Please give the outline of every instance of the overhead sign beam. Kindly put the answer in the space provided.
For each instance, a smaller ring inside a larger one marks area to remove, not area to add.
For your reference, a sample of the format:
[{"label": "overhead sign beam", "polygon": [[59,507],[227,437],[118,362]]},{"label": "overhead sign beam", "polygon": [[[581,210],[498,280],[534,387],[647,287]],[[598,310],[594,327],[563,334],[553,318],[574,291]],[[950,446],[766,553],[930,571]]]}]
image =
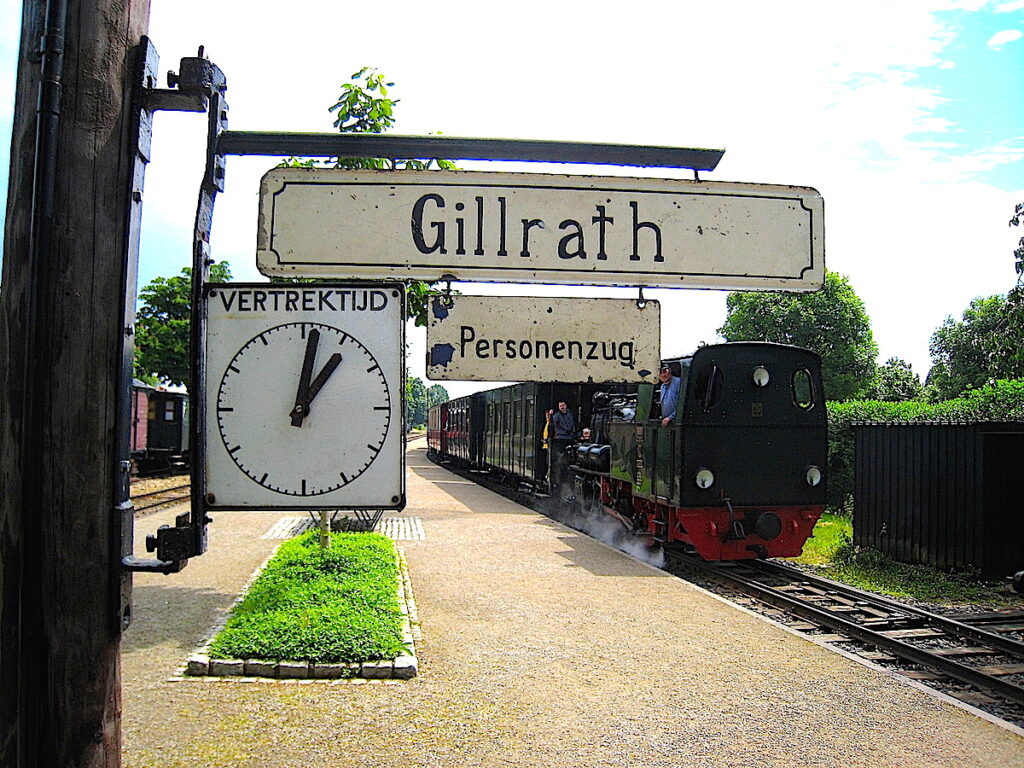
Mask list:
[{"label": "overhead sign beam", "polygon": [[436,280],[802,291],[818,290],[824,281],[823,200],[814,188],[773,185],[680,180],[470,172],[350,171],[335,169],[281,168],[269,171],[262,180],[257,245],[257,266],[264,275],[363,279]]},{"label": "overhead sign beam", "polygon": [[702,149],[538,140],[526,140],[437,136],[409,136],[378,134],[340,134],[225,131],[219,139],[218,154],[243,155],[329,157],[441,158],[467,160],[490,160],[617,165],[639,167],[683,168],[698,171],[714,171],[725,152],[721,149]]}]

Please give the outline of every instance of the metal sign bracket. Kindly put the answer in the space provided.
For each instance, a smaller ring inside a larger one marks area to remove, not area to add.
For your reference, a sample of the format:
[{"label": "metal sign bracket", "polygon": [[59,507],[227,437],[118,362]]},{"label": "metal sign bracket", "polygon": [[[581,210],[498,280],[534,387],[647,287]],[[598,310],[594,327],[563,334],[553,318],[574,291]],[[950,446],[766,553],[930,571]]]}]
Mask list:
[{"label": "metal sign bracket", "polygon": [[[138,112],[137,132],[136,183],[131,195],[135,204],[129,242],[131,272],[126,300],[126,351],[122,368],[122,398],[130,399],[134,335],[134,309],[142,192],[141,176],[150,157],[153,117],[157,111],[206,112],[208,120],[207,151],[194,228],[191,303],[191,342],[193,350],[199,349],[205,332],[202,292],[210,274],[209,242],[215,196],[224,189],[225,156],[216,149],[221,135],[227,126],[226,79],[222,71],[205,57],[201,46],[196,57],[182,57],[178,73],[168,72],[167,89],[154,87],[159,57],[149,39],[144,37],[137,53],[138,69],[134,97]],[[134,511],[129,492],[130,456],[121,457],[118,467],[118,499],[116,507],[120,522],[121,562],[127,578],[123,579],[120,624],[122,630],[130,621],[130,572],[175,573],[185,567],[189,558],[200,555],[206,550],[208,518],[202,474],[195,469],[203,465],[205,446],[198,425],[202,423],[203,400],[199,396],[203,372],[203,355],[194,356],[199,362],[192,372],[190,435],[192,477],[191,510],[176,518],[174,526],[163,526],[146,538],[146,550],[157,553],[155,559],[138,558],[133,554]],[[129,445],[128,406],[122,404],[123,423],[122,430],[124,451]]]}]

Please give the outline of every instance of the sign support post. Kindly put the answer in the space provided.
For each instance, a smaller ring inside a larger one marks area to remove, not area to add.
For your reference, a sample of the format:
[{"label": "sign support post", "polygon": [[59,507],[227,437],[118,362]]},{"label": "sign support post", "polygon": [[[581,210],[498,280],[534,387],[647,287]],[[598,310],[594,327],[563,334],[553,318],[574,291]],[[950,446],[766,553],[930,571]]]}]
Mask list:
[{"label": "sign support post", "polygon": [[126,481],[119,457],[116,407],[128,336],[126,300],[134,301],[132,223],[141,195],[134,113],[132,61],[148,22],[148,1],[28,0],[24,5],[15,104],[0,310],[0,589],[0,765],[21,768],[41,766],[110,767],[120,765],[120,636],[123,587],[117,486]]}]

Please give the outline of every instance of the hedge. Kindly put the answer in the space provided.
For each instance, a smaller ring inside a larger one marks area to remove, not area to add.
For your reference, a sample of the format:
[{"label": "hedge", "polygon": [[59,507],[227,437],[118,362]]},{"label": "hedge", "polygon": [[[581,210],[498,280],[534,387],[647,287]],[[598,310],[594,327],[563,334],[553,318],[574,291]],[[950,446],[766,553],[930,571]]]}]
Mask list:
[{"label": "hedge", "polygon": [[829,443],[828,468],[828,507],[835,512],[852,512],[853,477],[854,467],[854,441],[851,424],[855,422],[870,421],[912,423],[917,422],[951,422],[1024,421],[1024,379],[1016,380],[1000,380],[955,399],[932,404],[917,401],[887,402],[865,400],[828,403]]}]

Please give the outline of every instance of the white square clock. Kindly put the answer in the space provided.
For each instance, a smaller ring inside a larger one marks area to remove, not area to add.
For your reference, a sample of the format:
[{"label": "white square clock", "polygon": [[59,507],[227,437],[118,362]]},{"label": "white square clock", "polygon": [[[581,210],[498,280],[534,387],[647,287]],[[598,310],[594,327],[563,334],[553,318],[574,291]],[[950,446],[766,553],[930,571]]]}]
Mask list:
[{"label": "white square clock", "polygon": [[267,283],[253,284],[209,284],[205,291],[207,315],[205,392],[206,500],[210,509],[402,509],[405,503],[404,366],[405,292],[400,284]]}]

